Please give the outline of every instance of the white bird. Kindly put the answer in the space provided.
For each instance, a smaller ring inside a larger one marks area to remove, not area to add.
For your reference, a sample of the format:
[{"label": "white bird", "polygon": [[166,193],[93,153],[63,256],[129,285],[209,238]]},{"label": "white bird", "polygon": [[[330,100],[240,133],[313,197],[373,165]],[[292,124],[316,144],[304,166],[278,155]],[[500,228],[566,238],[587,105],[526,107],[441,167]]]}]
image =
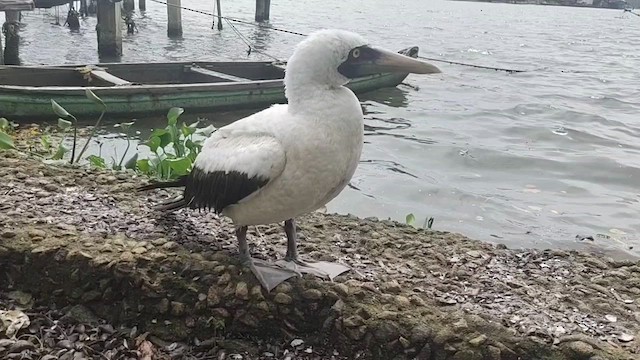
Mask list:
[{"label": "white bird", "polygon": [[[310,35],[298,45],[287,64],[284,82],[288,104],[275,105],[217,130],[204,143],[190,174],[174,182],[163,182],[143,186],[140,190],[184,186],[183,195],[178,199],[164,204],[158,209],[173,210],[184,208],[211,209],[232,219],[236,229],[240,256],[268,292],[288,278],[305,273],[332,278],[350,269],[343,265],[325,262],[305,262],[298,258],[294,218],[322,207],[339,194],[352,178],[360,159],[364,132],[363,114],[359,100],[351,90],[344,86],[351,78],[385,72],[394,72],[427,74],[440,72],[438,68],[430,64],[386,50],[372,47],[358,34],[340,30],[321,30]],[[251,258],[246,237],[247,226],[282,222],[288,239],[286,257],[275,264]]]}]

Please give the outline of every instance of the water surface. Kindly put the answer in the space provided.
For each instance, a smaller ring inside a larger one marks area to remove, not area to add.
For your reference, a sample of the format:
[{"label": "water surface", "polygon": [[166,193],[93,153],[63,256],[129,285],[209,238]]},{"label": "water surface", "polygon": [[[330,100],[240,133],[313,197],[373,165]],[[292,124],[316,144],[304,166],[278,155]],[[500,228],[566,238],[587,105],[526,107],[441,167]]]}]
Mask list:
[{"label": "water surface", "polygon": [[[325,27],[338,27],[359,32],[372,42],[395,50],[418,44],[422,55],[457,61],[529,70],[525,73],[512,74],[441,64],[442,76],[410,76],[402,86],[378,91],[361,97],[367,111],[366,138],[362,162],[349,188],[328,205],[329,211],[401,220],[413,212],[421,223],[425,217],[434,217],[436,229],[460,232],[474,238],[505,243],[510,246],[540,247],[591,248],[637,255],[640,205],[640,125],[640,87],[640,19],[616,10],[561,7],[415,0],[390,1],[372,0],[337,0],[311,1],[273,0],[270,26],[306,33]],[[193,60],[268,60],[258,50],[285,60],[301,37],[257,27],[234,25],[256,49],[247,55],[248,47],[226,22],[223,32],[211,28],[211,17],[183,11],[184,38],[170,40],[166,35],[166,8],[147,0],[148,12],[134,15],[140,32],[124,38],[122,62]],[[76,34],[55,23],[55,10],[35,11],[24,15],[22,61],[28,64],[90,63],[99,62],[93,17],[82,22],[83,29]],[[224,15],[252,21],[255,2],[251,0],[222,1]],[[209,120],[221,125],[248,114],[244,112],[203,114]],[[184,6],[212,12],[212,1],[182,0]],[[159,125],[162,119],[139,121],[140,129]],[[578,241],[576,236],[593,236],[594,241]],[[112,123],[127,119],[109,119]]]}]

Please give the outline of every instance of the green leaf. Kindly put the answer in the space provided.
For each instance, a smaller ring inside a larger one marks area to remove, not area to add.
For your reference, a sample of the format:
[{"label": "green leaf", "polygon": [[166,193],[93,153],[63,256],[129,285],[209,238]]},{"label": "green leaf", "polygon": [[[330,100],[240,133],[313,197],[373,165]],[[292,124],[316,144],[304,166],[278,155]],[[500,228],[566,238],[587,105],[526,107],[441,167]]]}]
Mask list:
[{"label": "green leaf", "polygon": [[124,165],[125,168],[135,170],[137,162],[138,157],[138,153],[135,153]]},{"label": "green leaf", "polygon": [[48,152],[50,149],[52,144],[50,136],[45,134],[41,136],[40,141],[41,144],[44,149],[44,150]]},{"label": "green leaf", "polygon": [[209,125],[209,126],[200,129],[195,133],[199,134],[204,135],[202,136],[209,137],[214,131],[215,133],[216,129],[213,125]]},{"label": "green leaf", "polygon": [[174,174],[179,176],[188,174],[191,168],[192,164],[191,159],[184,157],[186,158],[170,159],[166,159],[164,162],[168,163]]},{"label": "green leaf", "polygon": [[57,124],[60,129],[65,130],[72,126],[72,122],[66,120],[61,118],[59,118]]},{"label": "green leaf", "polygon": [[10,124],[8,120],[5,118],[0,118],[0,130],[5,130],[5,131],[10,128]]},{"label": "green leaf", "polygon": [[411,214],[406,215],[406,220],[405,218],[406,224],[410,225],[414,225],[415,221],[415,218],[414,214],[410,213]]},{"label": "green leaf", "polygon": [[14,142],[13,144],[13,139],[9,135],[4,132],[0,131],[0,149],[15,149]]},{"label": "green leaf", "polygon": [[104,102],[92,91],[89,89],[85,89],[85,94],[87,98],[88,99],[93,102],[102,107],[104,109],[102,110],[106,110],[106,106]]},{"label": "green leaf", "polygon": [[69,152],[69,149],[67,148],[62,144],[60,144],[55,154],[53,155],[52,160],[59,160],[63,159],[64,155]]},{"label": "green leaf", "polygon": [[155,129],[151,135],[151,137],[157,137],[160,141],[159,145],[157,146],[163,148],[165,147],[172,142],[172,136],[170,132],[165,129]]},{"label": "green leaf", "polygon": [[149,159],[147,159],[137,160],[136,165],[137,169],[144,174],[149,175],[151,174],[151,169],[152,167],[150,163]]},{"label": "green leaf", "polygon": [[51,99],[52,107],[53,110],[56,115],[61,118],[68,121],[76,120],[74,116],[68,113],[63,107],[58,104],[55,100]]},{"label": "green leaf", "polygon": [[152,152],[156,152],[158,148],[159,148],[161,144],[161,140],[160,137],[156,136],[153,136],[149,138],[149,140],[144,144],[147,145],[149,147]]},{"label": "green leaf", "polygon": [[100,169],[105,169],[106,167],[105,159],[101,157],[95,155],[91,155],[87,157],[87,159],[90,163],[93,166]]},{"label": "green leaf", "polygon": [[181,129],[182,131],[183,136],[187,137],[188,136],[194,134],[197,130],[197,128],[190,126],[192,125],[188,126],[185,124],[183,124]]},{"label": "green leaf", "polygon": [[169,110],[169,111],[167,115],[168,124],[171,125],[176,125],[179,117],[183,112],[184,114],[184,108],[174,107]]}]

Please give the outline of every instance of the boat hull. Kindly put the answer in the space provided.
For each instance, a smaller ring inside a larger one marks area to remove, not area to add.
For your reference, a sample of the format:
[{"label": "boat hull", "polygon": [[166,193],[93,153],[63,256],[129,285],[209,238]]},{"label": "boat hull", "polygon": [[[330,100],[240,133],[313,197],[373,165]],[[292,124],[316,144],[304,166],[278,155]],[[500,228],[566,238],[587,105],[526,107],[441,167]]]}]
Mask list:
[{"label": "boat hull", "polygon": [[[262,108],[272,104],[286,102],[284,87],[284,65],[270,62],[202,62],[204,63],[104,64],[89,66],[81,65],[17,67],[8,66],[0,68],[0,117],[16,120],[56,119],[50,100],[54,100],[79,119],[99,115],[102,109],[86,97],[86,89],[90,89],[106,104],[108,117],[130,117],[144,115],[163,114],[173,107],[181,107],[190,112],[203,113],[217,110]],[[409,75],[384,73],[353,79],[347,86],[357,94],[387,87],[395,87]],[[416,58],[418,50],[416,46],[399,51]]]}]

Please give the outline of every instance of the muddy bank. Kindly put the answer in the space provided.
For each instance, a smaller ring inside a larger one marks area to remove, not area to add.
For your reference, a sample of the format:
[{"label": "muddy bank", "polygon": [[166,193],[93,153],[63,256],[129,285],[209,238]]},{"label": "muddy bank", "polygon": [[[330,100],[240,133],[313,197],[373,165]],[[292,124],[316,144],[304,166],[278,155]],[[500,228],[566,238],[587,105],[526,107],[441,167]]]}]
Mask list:
[{"label": "muddy bank", "polygon": [[[246,358],[327,358],[404,359],[635,359],[640,351],[640,263],[584,253],[557,250],[521,251],[472,240],[456,234],[416,229],[393,222],[316,213],[299,219],[300,253],[316,259],[342,261],[354,269],[332,283],[313,278],[293,279],[267,294],[235,258],[236,244],[230,223],[213,215],[184,210],[171,216],[151,212],[148,205],[172,194],[165,192],[137,195],[132,189],[146,180],[127,174],[47,165],[14,152],[0,152],[0,287],[4,293],[20,291],[31,298],[29,306],[59,309],[61,318],[77,305],[99,320],[137,330],[131,340],[148,331],[155,344],[177,342],[192,350],[205,340],[212,344],[211,357],[237,352]],[[253,255],[269,260],[284,254],[286,241],[280,226],[263,226],[249,230]],[[19,300],[3,300],[0,304],[6,307],[20,306]],[[187,358],[202,353],[182,353],[174,358]]]}]

